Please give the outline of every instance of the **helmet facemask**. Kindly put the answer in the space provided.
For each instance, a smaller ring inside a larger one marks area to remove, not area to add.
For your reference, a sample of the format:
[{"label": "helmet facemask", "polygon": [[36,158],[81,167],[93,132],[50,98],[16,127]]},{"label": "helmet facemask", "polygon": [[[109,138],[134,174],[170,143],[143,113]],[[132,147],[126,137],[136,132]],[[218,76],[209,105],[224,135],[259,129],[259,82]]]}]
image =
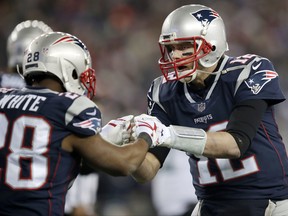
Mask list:
[{"label": "helmet facemask", "polygon": [[96,92],[96,78],[94,69],[88,68],[86,71],[82,72],[80,76],[80,80],[81,84],[85,87],[86,91],[86,94],[89,99],[91,99],[95,96]]},{"label": "helmet facemask", "polygon": [[[189,38],[178,38],[174,40],[165,40],[160,43],[159,44],[162,57],[158,61],[161,71],[167,81],[179,80],[183,80],[184,78],[191,77],[191,82],[196,76],[199,63],[199,60],[208,54],[213,50],[213,46],[209,43],[203,38],[199,36]],[[184,43],[189,41],[192,45],[192,52],[186,53],[182,53],[182,58],[173,59],[170,53],[171,53],[167,45],[171,44]],[[192,68],[187,69],[187,65],[192,63]]]}]

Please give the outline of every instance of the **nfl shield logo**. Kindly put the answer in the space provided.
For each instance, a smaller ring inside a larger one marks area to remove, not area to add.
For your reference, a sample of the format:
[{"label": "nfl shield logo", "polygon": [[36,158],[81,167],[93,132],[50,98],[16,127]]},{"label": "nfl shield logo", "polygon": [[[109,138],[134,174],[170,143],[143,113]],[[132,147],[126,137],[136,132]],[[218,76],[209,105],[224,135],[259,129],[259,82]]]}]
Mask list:
[{"label": "nfl shield logo", "polygon": [[199,112],[203,112],[206,108],[206,104],[205,103],[202,103],[198,104],[198,110]]}]

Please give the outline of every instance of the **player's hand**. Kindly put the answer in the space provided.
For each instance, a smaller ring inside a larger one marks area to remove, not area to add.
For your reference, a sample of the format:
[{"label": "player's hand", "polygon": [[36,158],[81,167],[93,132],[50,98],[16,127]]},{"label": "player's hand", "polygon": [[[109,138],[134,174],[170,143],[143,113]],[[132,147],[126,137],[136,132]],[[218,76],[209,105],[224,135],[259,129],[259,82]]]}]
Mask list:
[{"label": "player's hand", "polygon": [[152,141],[152,145],[151,147],[159,146],[165,143],[170,142],[171,138],[170,140],[171,135],[169,129],[163,124],[155,117],[144,114],[134,117],[134,124],[135,124],[132,129],[133,132],[132,135],[135,139],[136,138],[143,132],[149,135]]},{"label": "player's hand", "polygon": [[128,115],[120,118],[115,119],[117,120],[112,120],[110,121],[103,127],[101,132],[100,133],[103,138],[107,141],[120,146],[124,144],[129,142],[132,131],[131,121],[132,121],[134,116],[132,115]]}]

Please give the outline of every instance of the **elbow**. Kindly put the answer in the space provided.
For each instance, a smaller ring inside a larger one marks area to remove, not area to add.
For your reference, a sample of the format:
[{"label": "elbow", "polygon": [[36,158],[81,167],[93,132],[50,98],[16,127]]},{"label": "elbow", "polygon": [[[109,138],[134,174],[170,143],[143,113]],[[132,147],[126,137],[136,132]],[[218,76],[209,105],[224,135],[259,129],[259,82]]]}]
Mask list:
[{"label": "elbow", "polygon": [[230,132],[230,136],[231,134],[234,139],[235,143],[236,144],[234,148],[232,148],[230,154],[231,154],[231,158],[239,158],[243,156],[249,148],[251,144],[251,139],[243,133],[240,133]]},{"label": "elbow", "polygon": [[138,168],[137,167],[136,165],[128,164],[123,161],[124,162],[120,162],[116,164],[118,165],[113,168],[114,169],[109,168],[111,169],[101,169],[104,171],[108,173],[109,175],[117,177],[118,176],[128,176],[132,174],[130,173],[136,172],[134,171]]},{"label": "elbow", "polygon": [[232,149],[231,147],[228,152],[228,156],[229,155],[231,159],[235,159],[240,158],[243,156],[250,146],[251,144],[251,140],[245,133],[235,132],[229,131],[231,132],[227,132],[233,137],[234,141],[234,145]]},{"label": "elbow", "polygon": [[124,166],[120,169],[118,171],[117,175],[120,176],[128,176],[132,174],[130,173],[133,173],[137,168],[138,167],[131,165],[130,167],[129,165],[127,166],[128,165]]},{"label": "elbow", "polygon": [[119,167],[117,175],[120,176],[130,176],[135,172],[136,172],[140,165],[140,164],[131,163],[129,164],[125,163],[125,164],[119,166],[118,169]]},{"label": "elbow", "polygon": [[115,170],[103,170],[106,172],[110,175],[115,177],[124,176],[128,176],[129,174],[130,173],[126,170],[119,169]]}]

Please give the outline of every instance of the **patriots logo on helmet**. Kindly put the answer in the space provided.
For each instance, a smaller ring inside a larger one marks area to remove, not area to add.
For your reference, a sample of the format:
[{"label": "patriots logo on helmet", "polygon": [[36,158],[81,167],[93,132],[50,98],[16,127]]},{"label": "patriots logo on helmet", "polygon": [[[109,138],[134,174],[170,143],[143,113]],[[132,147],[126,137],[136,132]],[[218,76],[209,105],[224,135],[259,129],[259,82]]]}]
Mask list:
[{"label": "patriots logo on helmet", "polygon": [[53,45],[54,45],[61,42],[73,43],[81,47],[82,49],[87,50],[86,46],[78,39],[75,37],[71,35],[72,36],[65,36],[54,42]]},{"label": "patriots logo on helmet", "polygon": [[91,118],[87,120],[77,123],[73,123],[73,126],[78,127],[85,129],[89,129],[95,132],[95,133],[101,131],[101,119],[93,117],[94,118]]},{"label": "patriots logo on helmet", "polygon": [[204,10],[200,10],[194,13],[191,14],[198,20],[198,21],[202,23],[203,26],[206,26],[210,24],[215,18],[220,17],[218,13],[216,11],[207,9],[202,9]]},{"label": "patriots logo on helmet", "polygon": [[273,79],[277,77],[279,77],[278,76],[277,72],[273,71],[262,70],[257,72],[253,75],[247,80],[245,81],[246,85],[250,88],[253,93],[254,94],[258,94],[264,86],[265,85]]}]

